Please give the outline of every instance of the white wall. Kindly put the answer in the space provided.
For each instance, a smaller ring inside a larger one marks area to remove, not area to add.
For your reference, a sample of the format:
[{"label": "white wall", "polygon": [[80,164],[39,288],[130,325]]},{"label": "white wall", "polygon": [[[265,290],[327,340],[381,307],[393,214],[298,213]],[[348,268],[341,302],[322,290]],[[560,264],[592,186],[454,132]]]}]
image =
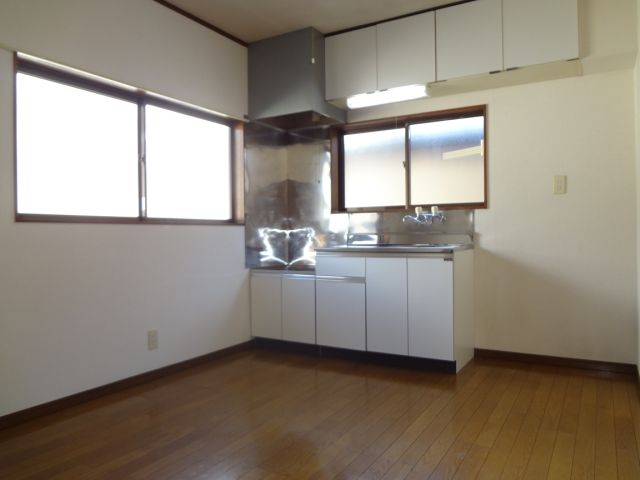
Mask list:
[{"label": "white wall", "polygon": [[[476,346],[480,348],[628,363],[638,362],[637,324],[635,130],[633,62],[619,61],[637,48],[635,22],[609,23],[610,18],[635,18],[635,0],[620,1],[590,0],[581,3],[583,20],[588,72],[582,76],[412,102],[351,113],[352,121],[478,104],[488,104],[488,168],[489,208],[476,213],[477,246],[475,272],[476,294]],[[568,195],[552,195],[552,178],[555,173],[568,175]]]},{"label": "white wall", "polygon": [[[13,57],[10,51],[0,49],[0,416],[104,384],[244,342],[250,339],[248,273],[244,266],[244,228],[240,226],[192,226],[14,223],[13,187]],[[217,69],[215,56],[207,60],[200,58],[205,51],[217,52],[217,45],[207,31],[188,36],[183,18],[148,0],[124,1],[119,0],[47,1],[3,1],[0,7],[0,41],[58,61],[83,60],[71,65],[87,67],[93,61],[92,72],[139,85],[151,85],[155,74],[164,76],[156,84],[168,87],[159,91],[189,101],[200,101],[211,90],[209,107],[240,115],[244,108],[231,91],[226,105],[214,103],[226,96],[224,91],[215,88],[215,78],[202,78],[201,73]],[[158,329],[160,346],[157,351],[147,352],[146,337],[148,329]],[[149,16],[141,31],[131,31],[130,15]],[[74,21],[49,7],[55,3],[56,7],[74,8]],[[108,43],[104,37],[115,19],[121,24]],[[134,49],[149,54],[142,62],[129,56]],[[176,51],[165,51],[171,38]],[[160,61],[165,53],[172,57],[164,64]],[[119,48],[123,58],[115,58]],[[33,19],[36,11],[42,21]],[[194,96],[187,95],[193,86]]]},{"label": "white wall", "polygon": [[151,0],[1,0],[0,5],[0,47],[23,52],[102,76],[241,119],[248,112],[247,61],[247,49],[240,45],[182,16]]},{"label": "white wall", "polygon": [[[635,87],[635,113],[636,169],[636,227],[636,251],[640,253],[640,156],[640,55],[637,55],[634,73]],[[637,308],[636,313],[638,325],[638,335],[637,339],[638,345],[638,353],[637,364],[640,375],[640,254],[638,254],[636,259],[637,269]],[[640,0],[636,0],[636,25],[640,25]],[[637,28],[637,34],[636,39],[638,50],[640,52],[640,28]]]}]

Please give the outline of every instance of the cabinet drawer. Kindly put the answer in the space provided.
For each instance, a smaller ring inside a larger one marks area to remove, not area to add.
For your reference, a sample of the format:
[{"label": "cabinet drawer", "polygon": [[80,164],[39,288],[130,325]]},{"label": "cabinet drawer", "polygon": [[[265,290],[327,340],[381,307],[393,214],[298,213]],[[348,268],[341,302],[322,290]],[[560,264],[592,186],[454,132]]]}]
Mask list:
[{"label": "cabinet drawer", "polygon": [[316,259],[316,276],[359,277],[364,277],[366,272],[365,261],[365,257],[342,255],[318,255]]}]

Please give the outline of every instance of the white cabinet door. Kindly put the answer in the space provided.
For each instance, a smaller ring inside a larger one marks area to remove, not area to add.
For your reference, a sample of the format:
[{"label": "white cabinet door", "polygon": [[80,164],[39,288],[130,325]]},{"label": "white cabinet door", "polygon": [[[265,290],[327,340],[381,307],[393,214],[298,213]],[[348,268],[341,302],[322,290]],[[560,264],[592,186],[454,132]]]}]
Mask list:
[{"label": "white cabinet door", "polygon": [[313,344],[316,344],[315,319],[315,275],[293,275],[291,276],[283,276],[282,281],[282,334],[284,340]]},{"label": "white cabinet door", "polygon": [[407,85],[424,84],[435,81],[435,18],[434,11],[378,24],[377,27],[377,89],[384,89]]},{"label": "white cabinet door", "polygon": [[282,305],[281,274],[254,274],[251,275],[251,331],[253,336],[260,337],[278,339],[282,339]]},{"label": "white cabinet door", "polygon": [[502,51],[502,23],[501,0],[477,0],[472,2],[441,9],[436,11],[436,47],[437,79],[442,80],[503,70]]},{"label": "white cabinet door", "polygon": [[326,98],[330,100],[347,97],[356,94],[376,91],[376,27],[373,26],[325,38],[325,90]]},{"label": "white cabinet door", "polygon": [[316,317],[317,343],[321,345],[356,350],[366,350],[365,300],[365,285],[363,279],[345,278],[331,278],[316,277]]},{"label": "white cabinet door", "polygon": [[407,258],[408,278],[408,314],[409,336],[409,355],[413,356],[454,361],[454,343],[453,330],[454,326],[453,309],[453,262],[438,258]]},{"label": "white cabinet door", "polygon": [[562,60],[573,59],[579,57],[578,28],[578,11],[577,0],[503,0],[504,56],[504,68],[511,68]]},{"label": "white cabinet door", "polygon": [[408,354],[407,292],[407,258],[366,257],[366,299],[367,351],[404,355]]}]

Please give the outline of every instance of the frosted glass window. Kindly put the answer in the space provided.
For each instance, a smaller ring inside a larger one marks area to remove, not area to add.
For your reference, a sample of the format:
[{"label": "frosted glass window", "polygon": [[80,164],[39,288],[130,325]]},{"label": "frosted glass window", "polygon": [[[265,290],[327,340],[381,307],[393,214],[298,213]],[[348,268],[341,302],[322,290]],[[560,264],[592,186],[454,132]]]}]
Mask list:
[{"label": "frosted glass window", "polygon": [[435,205],[481,203],[485,201],[484,140],[484,116],[471,117],[409,125],[411,174],[411,195],[410,204],[415,205]]},{"label": "frosted glass window", "polygon": [[369,132],[348,134],[344,134],[344,208],[359,208],[393,206],[401,206],[405,204],[405,171],[404,167],[405,147],[405,128]]},{"label": "frosted glass window", "polygon": [[146,205],[148,217],[161,218],[228,220],[232,217],[231,194],[231,172],[230,127],[218,123],[154,106],[146,106]]},{"label": "frosted glass window", "polygon": [[16,77],[17,157],[17,213],[69,215],[138,217],[138,122],[137,105],[131,102],[73,87],[19,72]]}]

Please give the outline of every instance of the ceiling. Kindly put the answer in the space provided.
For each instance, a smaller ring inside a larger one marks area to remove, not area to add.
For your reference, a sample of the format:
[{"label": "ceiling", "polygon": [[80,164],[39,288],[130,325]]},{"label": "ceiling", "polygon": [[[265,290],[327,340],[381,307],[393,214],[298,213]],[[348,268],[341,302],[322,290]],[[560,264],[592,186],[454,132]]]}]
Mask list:
[{"label": "ceiling", "polygon": [[169,3],[211,24],[241,40],[248,43],[311,26],[323,33],[327,33],[399,16],[452,3],[456,0],[170,0],[164,3]]}]

